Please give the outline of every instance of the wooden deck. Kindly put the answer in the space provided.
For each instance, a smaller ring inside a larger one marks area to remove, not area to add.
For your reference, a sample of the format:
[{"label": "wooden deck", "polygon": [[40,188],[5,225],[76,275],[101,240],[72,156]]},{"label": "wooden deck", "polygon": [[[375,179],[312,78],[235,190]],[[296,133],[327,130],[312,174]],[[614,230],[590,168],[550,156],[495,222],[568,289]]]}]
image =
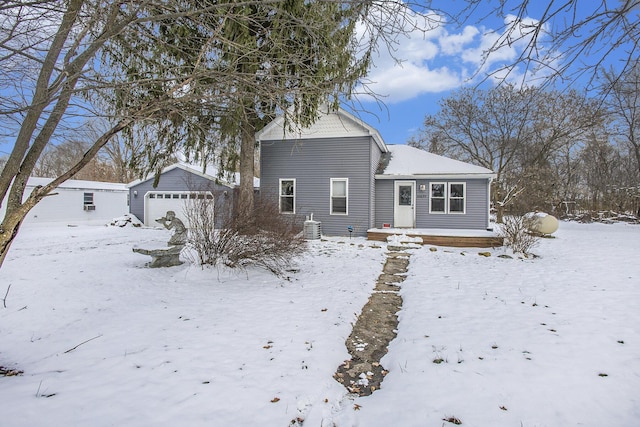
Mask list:
[{"label": "wooden deck", "polygon": [[451,230],[409,229],[380,228],[367,230],[368,240],[379,241],[387,241],[388,236],[397,235],[405,235],[413,238],[417,237],[421,238],[423,245],[430,245],[456,247],[490,248],[503,246],[504,242],[504,238],[497,236],[493,231],[475,230]]}]

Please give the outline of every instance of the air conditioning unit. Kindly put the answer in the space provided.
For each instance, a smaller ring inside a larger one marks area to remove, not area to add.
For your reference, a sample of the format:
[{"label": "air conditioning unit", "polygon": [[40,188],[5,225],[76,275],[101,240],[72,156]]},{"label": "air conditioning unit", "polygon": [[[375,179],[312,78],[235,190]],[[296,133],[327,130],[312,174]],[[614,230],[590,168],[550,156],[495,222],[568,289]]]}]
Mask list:
[{"label": "air conditioning unit", "polygon": [[95,205],[84,205],[84,210],[87,211],[95,211],[96,207]]},{"label": "air conditioning unit", "polygon": [[321,222],[315,221],[313,219],[313,213],[310,218],[308,217],[304,223],[303,232],[303,238],[306,240],[316,240],[321,238]]}]

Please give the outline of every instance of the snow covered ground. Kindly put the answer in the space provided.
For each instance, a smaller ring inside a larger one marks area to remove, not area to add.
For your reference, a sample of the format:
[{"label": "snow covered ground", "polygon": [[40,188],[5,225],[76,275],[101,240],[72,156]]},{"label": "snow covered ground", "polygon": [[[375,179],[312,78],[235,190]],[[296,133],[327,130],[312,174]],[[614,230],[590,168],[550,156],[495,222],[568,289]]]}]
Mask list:
[{"label": "snow covered ground", "polygon": [[479,249],[413,249],[407,279],[402,286],[403,305],[397,337],[381,362],[389,372],[380,389],[364,399],[351,396],[331,376],[348,355],[344,343],[386,260],[384,243],[334,238],[314,243],[287,280],[256,269],[238,273],[198,267],[190,263],[166,269],[144,268],[149,258],[132,252],[132,247],[156,246],[170,237],[167,230],[124,227],[31,225],[23,227],[0,272],[0,318],[0,367],[25,371],[22,376],[0,377],[1,426],[339,426],[443,426],[459,419],[463,426],[640,426],[640,225],[561,223],[555,239],[543,239],[534,251],[540,259],[498,259],[505,249],[492,250],[492,257],[477,256]]}]

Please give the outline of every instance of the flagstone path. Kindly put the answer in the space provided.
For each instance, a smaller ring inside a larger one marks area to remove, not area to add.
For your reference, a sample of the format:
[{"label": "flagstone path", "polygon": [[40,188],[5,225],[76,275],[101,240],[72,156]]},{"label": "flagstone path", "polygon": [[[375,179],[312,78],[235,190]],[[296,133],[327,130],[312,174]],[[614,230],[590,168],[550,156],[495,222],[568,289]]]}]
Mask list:
[{"label": "flagstone path", "polygon": [[399,293],[401,283],[405,280],[411,254],[407,250],[413,247],[409,245],[387,245],[388,254],[382,273],[377,280],[375,289],[360,314],[346,343],[351,359],[346,361],[337,369],[334,378],[346,387],[349,392],[364,396],[369,395],[379,388],[387,372],[379,362],[387,352],[389,343],[397,336],[398,319],[397,314],[402,306],[402,299]]}]

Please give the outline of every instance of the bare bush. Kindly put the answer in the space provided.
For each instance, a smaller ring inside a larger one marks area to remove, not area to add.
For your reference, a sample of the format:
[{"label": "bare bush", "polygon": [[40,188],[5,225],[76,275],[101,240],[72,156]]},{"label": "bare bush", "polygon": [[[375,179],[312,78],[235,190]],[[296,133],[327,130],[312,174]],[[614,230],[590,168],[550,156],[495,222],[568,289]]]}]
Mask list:
[{"label": "bare bush", "polygon": [[[306,249],[306,243],[301,234],[301,228],[293,216],[281,215],[276,204],[270,201],[257,199],[252,210],[243,210],[234,205],[216,206],[215,211],[212,207],[214,199],[195,199],[186,210],[190,225],[189,245],[197,254],[201,265],[222,265],[232,268],[245,268],[251,266],[258,266],[279,275],[291,267],[292,261]],[[215,229],[214,211],[223,216],[220,229]]]},{"label": "bare bush", "polygon": [[531,216],[504,216],[503,222],[500,226],[499,234],[503,237],[506,246],[513,250],[514,253],[521,253],[526,256],[530,254],[530,250],[538,244],[540,237],[531,231],[535,229],[536,218]]},{"label": "bare bush", "polygon": [[216,245],[217,240],[215,222],[215,202],[213,198],[201,197],[203,198],[190,198],[186,204],[184,211],[189,224],[188,241],[188,246],[196,252],[198,258],[196,261],[202,265],[215,263],[219,249]]}]

